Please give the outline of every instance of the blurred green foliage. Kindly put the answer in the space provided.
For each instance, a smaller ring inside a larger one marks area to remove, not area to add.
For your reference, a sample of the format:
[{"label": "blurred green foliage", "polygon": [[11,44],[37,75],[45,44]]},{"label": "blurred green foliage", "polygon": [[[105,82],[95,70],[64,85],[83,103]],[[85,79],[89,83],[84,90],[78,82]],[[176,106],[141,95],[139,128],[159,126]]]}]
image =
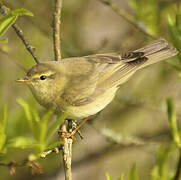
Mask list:
[{"label": "blurred green foliage", "polygon": [[32,133],[32,137],[18,136],[11,138],[7,140],[6,138],[7,108],[5,105],[3,112],[3,117],[1,118],[0,125],[0,137],[1,135],[0,142],[0,153],[6,153],[8,149],[14,148],[25,149],[34,149],[34,155],[30,154],[31,160],[33,159],[34,160],[40,157],[42,153],[46,150],[52,149],[62,144],[62,142],[60,141],[53,141],[52,143],[51,139],[52,137],[66,117],[66,114],[64,113],[56,119],[53,123],[49,124],[49,121],[52,119],[53,113],[52,111],[48,111],[44,113],[42,117],[40,117],[36,109],[35,109],[24,101],[23,99],[18,99],[17,101],[23,109],[30,129]]},{"label": "blurred green foliage", "polygon": [[[150,147],[147,157],[153,154],[149,160],[145,158],[146,148],[138,152],[133,149],[131,151],[116,153],[94,162],[95,169],[82,165],[80,170],[85,172],[87,179],[94,179],[98,177],[97,173],[101,174],[100,176],[105,179],[104,172],[112,172],[106,175],[107,180],[114,180],[111,176],[113,171],[116,177],[123,173],[119,180],[127,179],[132,180],[144,179],[159,180],[168,180],[173,179],[176,171],[176,166],[180,145],[180,130],[176,111],[180,106],[180,81],[174,76],[181,73],[181,65],[177,58],[173,58],[167,65],[153,67],[153,69],[139,73],[139,78],[136,74],[133,80],[122,86],[121,91],[118,95],[120,99],[117,98],[100,116],[99,122],[102,129],[103,124],[112,129],[125,135],[148,135],[153,134],[169,127],[169,131],[173,139],[166,144],[164,142],[155,154],[157,147]],[[36,52],[40,58],[46,60],[52,58],[51,26],[53,7],[53,2],[49,1],[28,1],[18,0],[16,1],[7,1],[8,7],[11,7],[12,11],[8,10],[8,14],[0,18],[0,32],[1,38],[0,42],[6,42],[6,44],[2,44],[0,48],[6,51],[10,56],[6,57],[1,54],[0,69],[0,90],[1,94],[0,117],[0,161],[9,161],[14,160],[19,162],[27,158],[31,160],[35,160],[39,158],[42,152],[53,148],[61,144],[54,135],[60,125],[66,117],[65,113],[56,120],[51,111],[46,112],[38,106],[27,89],[12,84],[15,78],[23,75],[15,65],[9,61],[10,58],[13,63],[15,58],[22,64],[28,68],[32,66],[33,62],[22,45],[17,39],[15,35],[9,28],[18,19],[18,23],[22,28],[25,34],[37,48]],[[140,32],[135,31],[133,27],[115,15],[108,6],[104,10],[104,6],[96,1],[84,0],[71,0],[63,2],[62,30],[63,48],[64,57],[84,55],[94,52],[101,47],[103,40],[107,40],[108,44],[100,52],[118,51],[122,51],[140,46],[145,40]],[[121,1],[116,0],[117,5],[129,12],[132,10],[135,22],[148,32],[158,38],[163,37],[170,40],[177,49],[181,52],[181,8],[177,1],[149,0],[139,0]],[[94,136],[95,132],[88,130],[87,138],[83,139],[84,143],[79,142],[74,144],[75,150],[75,158],[76,160],[90,152],[98,149],[98,144],[101,148],[105,142]],[[60,170],[58,158],[52,155],[43,162],[47,174],[55,174]],[[175,99],[174,104],[172,99],[167,99],[167,105],[168,125],[166,121],[166,112],[163,112],[163,105],[167,96],[171,96]],[[28,173],[24,172],[12,178],[17,179],[31,179]],[[12,179],[5,170],[0,166],[0,175],[6,179]],[[36,15],[33,20],[29,17],[24,17],[20,19],[19,16],[31,16]],[[181,59],[181,53],[178,54],[179,60]],[[85,179],[82,174],[78,177]],[[112,166],[105,163],[112,162]],[[103,167],[98,173],[97,169]],[[89,143],[84,146],[85,141]],[[132,166],[134,161],[138,162]],[[7,44],[7,37],[10,40]],[[8,107],[3,105],[8,103]],[[136,156],[131,156],[131,152]],[[16,101],[17,97],[21,97]]]},{"label": "blurred green foliage", "polygon": [[135,17],[137,22],[141,24],[139,25],[142,26],[146,29],[145,30],[149,32],[153,35],[158,35],[159,31],[159,27],[161,12],[162,12],[159,7],[159,1],[157,0],[146,0],[148,1],[142,0],[131,0],[130,3],[131,4],[133,8],[135,13]]},{"label": "blurred green foliage", "polygon": [[7,107],[5,106],[3,110],[3,117],[0,118],[0,138],[1,136],[0,141],[0,153],[5,152],[5,147],[4,147],[6,140],[6,131],[7,117]]},{"label": "blurred green foliage", "polygon": [[[181,49],[181,8],[179,9],[178,9],[176,14],[174,18],[170,16],[168,16],[168,20],[169,24],[168,23],[169,34],[172,42],[175,47],[179,50]],[[179,53],[179,55],[178,55],[181,62],[181,53]]]},{"label": "blurred green foliage", "polygon": [[11,25],[13,25],[19,16],[25,16],[23,15],[29,16],[33,16],[32,12],[31,12],[27,10],[22,8],[20,9],[16,9],[11,11],[7,8],[4,6],[3,5],[0,11],[2,12],[0,13],[4,15],[4,16],[0,18],[0,36],[2,36],[8,29]]},{"label": "blurred green foliage", "polygon": [[128,180],[139,180],[138,174],[136,168],[136,164],[134,164],[131,169],[129,175]]},{"label": "blurred green foliage", "polygon": [[[150,173],[150,180],[175,180],[175,175],[177,170],[176,168],[172,169],[169,166],[169,159],[170,155],[175,153],[176,152],[180,152],[180,140],[181,132],[179,132],[179,129],[177,125],[177,120],[176,113],[174,107],[173,100],[170,98],[168,98],[167,101],[167,109],[169,125],[170,129],[173,139],[173,143],[170,143],[167,147],[161,146],[159,148],[157,154],[157,161]],[[136,165],[135,163],[132,167],[128,176],[128,180],[139,180],[138,173],[136,169]],[[113,178],[108,174],[106,174],[107,180],[113,180]],[[124,179],[123,176],[122,174],[122,179]]]}]

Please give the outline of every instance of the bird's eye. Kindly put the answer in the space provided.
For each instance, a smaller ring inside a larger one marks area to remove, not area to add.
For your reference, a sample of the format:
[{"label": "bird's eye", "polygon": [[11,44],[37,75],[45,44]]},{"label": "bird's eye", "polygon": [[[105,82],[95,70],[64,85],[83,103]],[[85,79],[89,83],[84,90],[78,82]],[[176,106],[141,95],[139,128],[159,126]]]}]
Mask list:
[{"label": "bird's eye", "polygon": [[40,76],[40,80],[45,80],[47,77],[45,75],[41,75],[43,76]]}]

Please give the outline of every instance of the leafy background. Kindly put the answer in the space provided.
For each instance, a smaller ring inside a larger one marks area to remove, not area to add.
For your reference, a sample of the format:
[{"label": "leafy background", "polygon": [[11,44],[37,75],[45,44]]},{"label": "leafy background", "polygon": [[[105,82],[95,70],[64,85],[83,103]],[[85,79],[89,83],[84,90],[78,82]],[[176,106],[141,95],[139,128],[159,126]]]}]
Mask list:
[{"label": "leafy background", "polygon": [[[121,178],[133,180],[138,179],[147,179],[160,180],[173,179],[176,172],[179,156],[180,138],[179,129],[176,125],[176,120],[179,120],[180,98],[181,87],[180,83],[181,55],[163,62],[153,65],[138,72],[126,83],[122,85],[113,102],[108,106],[92,120],[82,128],[82,132],[85,137],[81,141],[78,136],[73,148],[73,179],[116,179]],[[154,40],[145,35],[118,15],[107,5],[111,2],[132,16],[132,20],[142,29],[157,38],[165,38],[179,50],[181,49],[181,5],[179,1],[165,0],[116,0],[112,1],[104,0],[71,0],[63,1],[62,24],[62,41],[63,57],[81,56],[95,53],[124,52],[138,48]],[[1,94],[0,115],[0,162],[21,162],[25,159],[35,160],[41,152],[57,145],[57,133],[55,133],[58,122],[62,121],[63,116],[57,120],[51,112],[47,112],[35,101],[27,87],[18,84],[13,80],[24,76],[24,72],[17,66],[17,62],[21,64],[28,70],[35,62],[25,49],[13,30],[9,28],[1,37],[0,48],[0,90]],[[53,1],[29,1],[18,0],[14,1],[4,1],[10,9],[24,8],[33,13],[35,17],[21,16],[16,12],[16,23],[23,31],[25,36],[36,49],[36,54],[42,62],[53,59],[52,32],[51,23],[52,25]],[[31,175],[27,167],[18,167],[14,176],[10,176],[11,169],[0,165],[0,179],[63,179],[62,156],[54,153],[43,159],[37,159],[43,168],[43,175]],[[167,96],[173,98],[166,101]],[[140,139],[143,144],[139,143]]]}]

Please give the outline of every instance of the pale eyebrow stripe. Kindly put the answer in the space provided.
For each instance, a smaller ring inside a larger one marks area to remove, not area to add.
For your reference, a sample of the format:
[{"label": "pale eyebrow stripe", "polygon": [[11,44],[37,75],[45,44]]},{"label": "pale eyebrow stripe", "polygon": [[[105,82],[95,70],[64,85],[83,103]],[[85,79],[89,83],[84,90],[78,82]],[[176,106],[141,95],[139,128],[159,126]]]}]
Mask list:
[{"label": "pale eyebrow stripe", "polygon": [[38,78],[43,75],[48,76],[50,76],[54,74],[54,72],[50,71],[45,71],[47,72],[38,73],[40,74],[35,74],[33,78]]}]

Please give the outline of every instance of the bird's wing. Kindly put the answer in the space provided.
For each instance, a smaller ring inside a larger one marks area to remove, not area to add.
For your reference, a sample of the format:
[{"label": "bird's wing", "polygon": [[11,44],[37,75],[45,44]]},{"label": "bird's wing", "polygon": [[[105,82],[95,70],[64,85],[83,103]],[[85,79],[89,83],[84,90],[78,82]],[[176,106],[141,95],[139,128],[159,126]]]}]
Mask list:
[{"label": "bird's wing", "polygon": [[122,54],[121,55],[117,54],[117,58],[119,58],[120,64],[119,66],[114,69],[113,74],[109,73],[109,69],[102,72],[100,77],[99,82],[97,87],[105,89],[116,86],[118,86],[128,80],[131,75],[139,69],[140,69],[151,64],[153,64],[160,61],[176,55],[178,52],[174,47],[170,46],[169,46],[167,41],[163,39],[159,39],[161,40],[154,41],[154,42],[135,51]]},{"label": "bird's wing", "polygon": [[[68,58],[63,60],[64,66],[66,69],[66,75],[69,76],[69,81],[68,81],[63,93],[61,96],[66,103],[73,105],[78,106],[90,103],[90,102],[94,101],[95,98],[105,92],[107,88],[103,86],[105,81],[109,80],[110,82],[110,78],[119,70],[123,71],[120,77],[121,78],[135,70],[135,69],[140,66],[137,64],[138,62],[132,63],[132,65],[127,63],[128,58],[125,61],[120,59],[120,55],[110,54],[105,54],[103,55],[98,55],[90,56],[75,58]],[[142,60],[142,58],[138,60],[135,61],[137,61],[144,61],[144,57]],[[141,66],[141,62],[139,62],[139,63]],[[138,54],[140,53],[135,53]]]},{"label": "bird's wing", "polygon": [[84,56],[79,58],[67,58],[62,60],[62,63],[64,63],[63,68],[64,66],[65,70],[68,81],[65,88],[63,93],[61,96],[66,103],[73,105],[80,105],[86,101],[87,103],[93,101],[92,97],[91,96],[95,91],[99,77],[99,74],[101,70],[101,67],[99,63],[96,63],[92,61],[87,60]]},{"label": "bird's wing", "polygon": [[[161,39],[161,40],[156,41],[151,44],[144,47],[135,51],[122,54],[117,53],[107,54],[99,54],[76,58],[70,58],[64,59],[65,66],[69,76],[70,76],[67,88],[66,87],[62,97],[66,97],[66,101],[71,104],[77,106],[90,103],[98,96],[105,92],[107,89],[118,86],[123,83],[137,70],[143,67],[148,65],[170,57],[176,55],[177,51],[172,47],[170,47],[166,41]],[[71,72],[68,70],[71,69]]]}]

